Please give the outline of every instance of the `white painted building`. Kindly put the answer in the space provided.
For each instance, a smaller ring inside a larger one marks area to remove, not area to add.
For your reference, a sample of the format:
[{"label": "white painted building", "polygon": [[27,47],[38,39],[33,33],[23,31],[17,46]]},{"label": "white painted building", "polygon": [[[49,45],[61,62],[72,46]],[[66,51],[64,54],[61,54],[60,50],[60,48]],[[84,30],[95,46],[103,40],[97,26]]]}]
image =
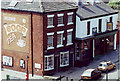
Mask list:
[{"label": "white painted building", "polygon": [[118,12],[115,11],[109,7],[104,3],[100,1],[93,0],[93,2],[90,1],[90,2],[84,0],[84,1],[85,2],[81,1],[78,3],[78,7],[79,5],[76,17],[76,36],[75,53],[75,60],[76,65],[81,66],[85,64],[88,64],[88,62],[92,61],[95,56],[105,54],[108,52],[113,51],[111,50],[116,50],[116,40],[117,24]]}]

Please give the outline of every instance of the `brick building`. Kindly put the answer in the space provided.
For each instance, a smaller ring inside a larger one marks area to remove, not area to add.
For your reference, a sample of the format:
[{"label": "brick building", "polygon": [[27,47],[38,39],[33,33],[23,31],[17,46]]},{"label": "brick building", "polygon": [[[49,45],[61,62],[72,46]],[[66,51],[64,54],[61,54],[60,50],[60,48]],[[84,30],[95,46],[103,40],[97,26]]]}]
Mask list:
[{"label": "brick building", "polygon": [[1,60],[2,68],[5,68],[22,72],[26,72],[27,68],[27,56],[29,57],[28,60],[28,70],[30,74],[44,75],[53,74],[54,72],[63,71],[69,68],[74,66],[74,45],[75,33],[76,13],[77,7],[69,3],[61,2],[52,3],[48,2],[35,2],[35,0],[31,2],[16,2],[18,1],[10,2],[2,2],[1,5],[2,11],[1,9],[2,29],[2,56]]}]

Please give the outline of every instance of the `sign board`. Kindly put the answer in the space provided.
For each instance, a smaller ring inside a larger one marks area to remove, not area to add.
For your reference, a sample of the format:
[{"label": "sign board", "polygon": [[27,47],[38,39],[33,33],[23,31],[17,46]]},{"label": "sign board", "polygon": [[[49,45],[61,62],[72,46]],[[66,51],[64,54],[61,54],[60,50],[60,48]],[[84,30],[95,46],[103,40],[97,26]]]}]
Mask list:
[{"label": "sign board", "polygon": [[113,23],[111,22],[107,22],[107,30],[109,31],[113,30]]},{"label": "sign board", "polygon": [[17,14],[13,13],[15,14],[9,13],[2,13],[3,18],[2,25],[3,32],[2,32],[3,48],[4,49],[15,51],[23,52],[28,53],[29,53],[29,49],[30,47],[29,48],[30,38],[30,32],[29,34],[30,30],[29,32],[30,28],[30,17],[29,15]]},{"label": "sign board", "polygon": [[41,69],[41,64],[35,63],[35,68],[40,69]]}]

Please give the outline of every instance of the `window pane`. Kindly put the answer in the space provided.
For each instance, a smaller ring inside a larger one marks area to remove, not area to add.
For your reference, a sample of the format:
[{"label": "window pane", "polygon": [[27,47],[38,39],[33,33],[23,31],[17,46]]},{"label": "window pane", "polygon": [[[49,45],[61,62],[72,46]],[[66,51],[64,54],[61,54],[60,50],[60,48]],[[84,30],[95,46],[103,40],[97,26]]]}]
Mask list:
[{"label": "window pane", "polygon": [[68,23],[72,22],[72,15],[68,15]]},{"label": "window pane", "polygon": [[61,54],[61,65],[64,66],[69,64],[69,53],[65,53]]},{"label": "window pane", "polygon": [[48,26],[53,26],[53,17],[49,17],[48,20]]},{"label": "window pane", "polygon": [[72,32],[68,32],[67,35],[67,44],[70,43],[72,43]]},{"label": "window pane", "polygon": [[62,43],[63,39],[62,41],[63,34],[58,34],[57,37],[57,45],[62,45]]},{"label": "window pane", "polygon": [[61,17],[58,17],[58,24],[63,24],[63,16],[59,16]]},{"label": "window pane", "polygon": [[53,47],[53,36],[51,35],[52,36],[48,36],[47,48],[48,47]]}]

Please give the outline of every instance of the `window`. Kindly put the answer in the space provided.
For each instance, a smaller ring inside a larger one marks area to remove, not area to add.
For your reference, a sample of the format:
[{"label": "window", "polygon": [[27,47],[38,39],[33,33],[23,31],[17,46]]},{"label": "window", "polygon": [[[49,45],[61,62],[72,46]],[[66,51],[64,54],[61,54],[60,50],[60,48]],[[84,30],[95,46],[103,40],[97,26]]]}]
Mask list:
[{"label": "window", "polygon": [[112,22],[112,17],[110,17],[110,22]]},{"label": "window", "polygon": [[67,45],[69,45],[73,44],[72,41],[72,33],[73,29],[69,29],[68,31],[67,29]]},{"label": "window", "polygon": [[3,65],[12,66],[13,64],[12,60],[14,59],[12,57],[4,56],[3,57]]},{"label": "window", "polygon": [[47,33],[47,49],[54,49],[53,44],[53,37],[54,33]]},{"label": "window", "polygon": [[21,68],[25,68],[25,60],[21,59],[20,62],[20,66]]},{"label": "window", "polygon": [[90,21],[88,21],[87,24],[87,35],[91,34],[90,33]]},{"label": "window", "polygon": [[72,21],[73,17],[73,12],[69,13],[67,13],[68,17],[68,24],[67,25],[73,24],[73,19]]},{"label": "window", "polygon": [[58,26],[64,26],[63,21],[63,14],[58,14]]},{"label": "window", "polygon": [[57,47],[63,47],[63,35],[64,31],[61,31],[57,32]]},{"label": "window", "polygon": [[101,32],[102,23],[102,19],[99,19],[99,24],[98,29],[99,27],[99,32]]},{"label": "window", "polygon": [[48,55],[50,56],[45,56],[44,61],[44,67],[45,71],[54,69],[54,55]]},{"label": "window", "polygon": [[67,52],[60,52],[60,67],[68,66],[69,64],[69,51],[65,51]]},{"label": "window", "polygon": [[47,28],[51,28],[54,27],[53,24],[53,19],[54,15],[48,15],[47,17],[48,21],[48,25]]}]

